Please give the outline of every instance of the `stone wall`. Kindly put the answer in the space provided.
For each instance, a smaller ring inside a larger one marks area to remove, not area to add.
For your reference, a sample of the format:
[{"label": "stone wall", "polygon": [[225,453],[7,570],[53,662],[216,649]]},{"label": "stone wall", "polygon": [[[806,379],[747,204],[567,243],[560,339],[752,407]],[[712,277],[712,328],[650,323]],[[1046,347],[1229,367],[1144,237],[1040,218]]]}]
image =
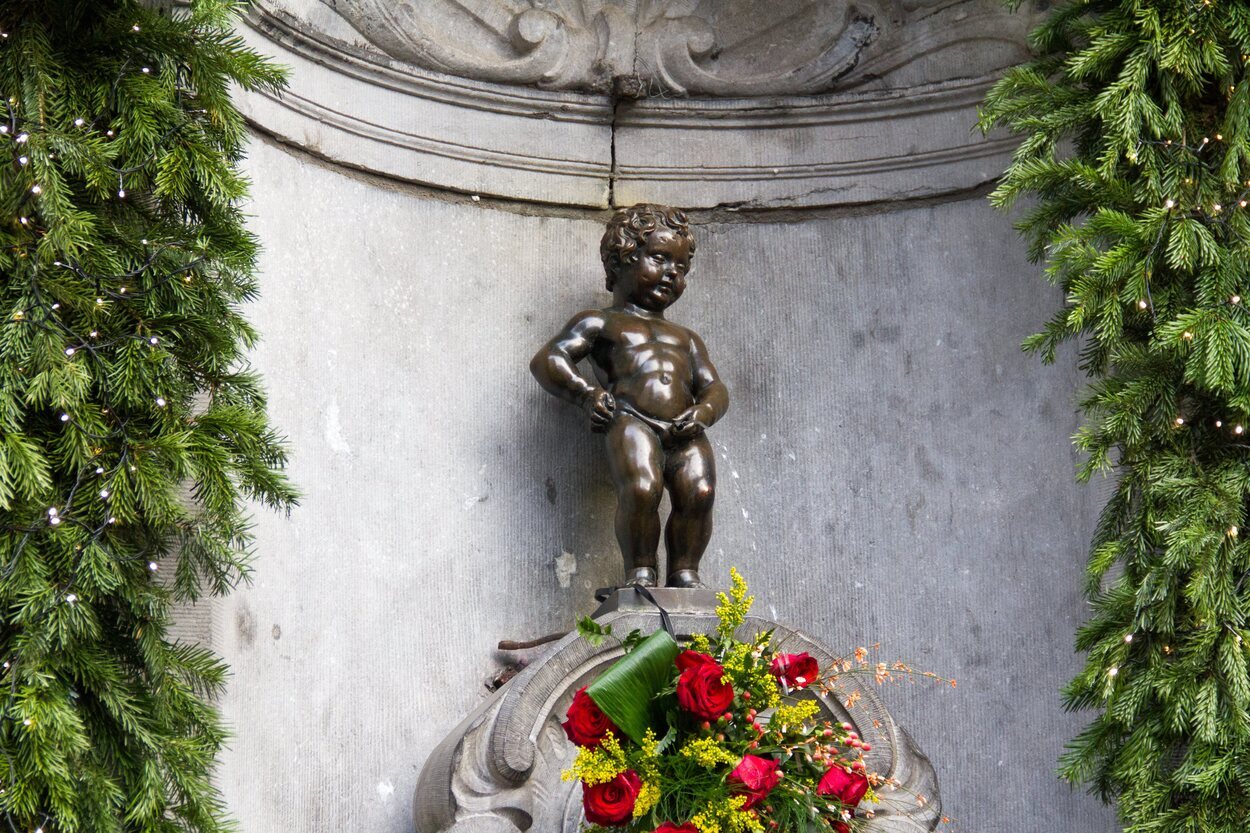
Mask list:
[{"label": "stone wall", "polygon": [[[258,130],[247,165],[253,178],[252,227],[264,243],[261,298],[250,311],[264,338],[254,357],[269,386],[273,419],[292,437],[293,474],[306,496],[289,518],[258,513],[256,581],[195,620],[235,672],[222,706],[236,733],[219,778],[232,811],[248,833],[411,830],[411,794],[425,756],[478,703],[505,661],[495,643],[566,630],[593,607],[592,591],[619,580],[620,562],[610,530],[614,502],[598,443],[575,410],[542,393],[527,372],[528,357],[576,310],[606,303],[596,246],[618,182],[609,146],[584,149],[606,172],[604,186],[561,201],[559,182],[540,179],[529,199],[505,181],[423,161],[405,170],[370,137],[322,136],[325,115],[275,115],[306,102],[297,77],[286,103],[247,99]],[[691,202],[699,245],[689,289],[669,317],[698,326],[733,396],[731,411],[711,432],[720,469],[715,533],[704,575],[724,585],[730,565],[746,574],[764,612],[835,648],[880,643],[881,653],[959,679],[958,689],[891,686],[881,696],[936,766],[953,831],[1117,830],[1111,811],[1056,781],[1055,760],[1083,719],[1063,713],[1057,688],[1079,667],[1070,642],[1085,609],[1078,592],[1084,552],[1102,495],[1073,483],[1074,394],[1081,382],[1070,353],[1049,369],[1017,349],[1060,300],[1023,258],[1009,221],[986,205],[983,185],[1004,151],[992,147],[930,181],[923,167],[854,172],[855,188],[797,200],[779,191],[756,205],[709,190]],[[332,30],[330,5],[307,3],[278,20]],[[593,109],[596,94],[525,88],[518,96],[562,96]],[[718,136],[736,152],[760,137],[738,126]],[[624,125],[618,101],[605,108],[609,134]],[[686,106],[676,98],[642,103],[654,112]],[[642,174],[629,198],[655,195]],[[932,137],[906,134],[894,140],[917,147]],[[951,119],[967,135],[967,104]],[[710,98],[689,108],[731,107]]]}]

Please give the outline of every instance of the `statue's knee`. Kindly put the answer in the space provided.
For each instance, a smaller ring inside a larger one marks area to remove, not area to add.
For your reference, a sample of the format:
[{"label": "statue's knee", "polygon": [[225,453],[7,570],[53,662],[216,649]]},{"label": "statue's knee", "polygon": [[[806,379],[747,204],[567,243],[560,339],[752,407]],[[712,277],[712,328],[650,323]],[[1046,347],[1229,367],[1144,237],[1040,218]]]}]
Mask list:
[{"label": "statue's knee", "polygon": [[632,509],[641,509],[654,510],[658,507],[663,494],[663,485],[660,480],[651,478],[640,478],[627,485],[623,491],[623,496]]},{"label": "statue's knee", "polygon": [[687,507],[689,511],[698,513],[711,511],[714,501],[714,486],[710,479],[701,478],[692,483],[688,491]]}]

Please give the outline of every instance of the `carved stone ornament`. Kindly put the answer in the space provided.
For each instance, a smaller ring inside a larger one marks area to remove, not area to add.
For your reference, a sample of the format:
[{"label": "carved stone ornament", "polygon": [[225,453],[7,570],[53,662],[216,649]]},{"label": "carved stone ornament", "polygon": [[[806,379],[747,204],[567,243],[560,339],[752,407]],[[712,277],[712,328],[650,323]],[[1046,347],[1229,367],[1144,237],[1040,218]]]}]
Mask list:
[{"label": "carved stone ornament", "polygon": [[977,106],[995,76],[1028,54],[1024,36],[1036,13],[1009,13],[998,0],[770,0],[472,0],[253,0],[244,33],[252,46],[292,68],[289,90],[279,98],[260,93],[240,96],[245,115],[262,130],[334,162],[398,179],[467,193],[594,208],[651,201],[691,208],[786,208],[901,200],[967,190],[994,179],[1009,159],[1013,140],[974,133]]},{"label": "carved stone ornament", "polygon": [[[518,833],[532,830],[547,833],[578,833],[582,820],[580,785],[561,780],[561,772],[571,764],[575,751],[559,725],[577,689],[588,683],[622,654],[612,639],[597,648],[571,633],[517,675],[458,726],[429,756],[420,776],[414,798],[415,833]],[[881,803],[873,807],[876,816],[862,827],[874,833],[918,833],[935,829],[942,811],[933,766],[887,712],[870,683],[844,677],[844,701],[855,697],[855,705],[847,710],[842,702],[812,694],[832,720],[850,722],[872,748],[864,757],[869,769],[897,779],[900,788],[880,791]],[[707,590],[652,591],[670,613],[679,636],[715,631],[714,594]],[[622,635],[637,627],[647,633],[660,627],[656,610],[626,589],[608,600],[595,617]],[[749,617],[742,627],[745,634],[775,628],[774,640],[793,652],[807,651],[825,668],[835,657],[808,636],[763,618]]]},{"label": "carved stone ornament", "polygon": [[445,73],[506,83],[533,84],[544,88],[607,92],[616,77],[635,77],[640,92],[727,96],[824,92],[855,66],[862,51],[878,34],[871,6],[821,0],[775,0],[764,15],[755,0],[435,0],[399,3],[389,0],[325,0],[386,55]]}]

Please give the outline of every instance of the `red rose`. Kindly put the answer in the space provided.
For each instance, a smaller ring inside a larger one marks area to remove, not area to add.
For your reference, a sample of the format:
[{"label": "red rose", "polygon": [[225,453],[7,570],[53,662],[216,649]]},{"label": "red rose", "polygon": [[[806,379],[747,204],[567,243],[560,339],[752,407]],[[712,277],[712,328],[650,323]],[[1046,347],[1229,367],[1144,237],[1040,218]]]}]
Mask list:
[{"label": "red rose", "polygon": [[693,823],[688,822],[679,826],[671,822],[665,822],[655,829],[654,833],[699,833],[698,829]]},{"label": "red rose", "polygon": [[586,819],[591,823],[607,826],[620,826],[631,820],[633,811],[642,782],[636,772],[628,770],[608,782],[589,786],[583,784],[583,806]]},{"label": "red rose", "polygon": [[566,715],[568,719],[561,725],[569,739],[575,744],[585,747],[598,747],[609,730],[619,737],[621,732],[586,692],[586,687],[582,687],[576,693]]},{"label": "red rose", "polygon": [[791,688],[803,689],[819,677],[819,668],[817,660],[804,652],[796,654],[777,654],[771,664],[771,671],[778,681]]},{"label": "red rose", "polygon": [[723,667],[710,656],[687,649],[676,658],[676,665],[681,672],[676,691],[680,707],[695,715],[709,721],[717,719],[729,709],[733,701],[733,688],[723,680],[725,673]]},{"label": "red rose", "polygon": [[848,808],[855,808],[864,797],[869,787],[868,779],[862,774],[850,772],[839,766],[832,766],[823,776],[818,786],[818,794],[835,797]]},{"label": "red rose", "polygon": [[851,829],[849,825],[842,821],[834,821],[833,828],[836,833],[851,833]]},{"label": "red rose", "polygon": [[742,809],[750,809],[764,799],[777,785],[781,779],[778,763],[772,759],[751,755],[745,755],[742,760],[727,778],[734,793],[746,795],[748,799]]}]

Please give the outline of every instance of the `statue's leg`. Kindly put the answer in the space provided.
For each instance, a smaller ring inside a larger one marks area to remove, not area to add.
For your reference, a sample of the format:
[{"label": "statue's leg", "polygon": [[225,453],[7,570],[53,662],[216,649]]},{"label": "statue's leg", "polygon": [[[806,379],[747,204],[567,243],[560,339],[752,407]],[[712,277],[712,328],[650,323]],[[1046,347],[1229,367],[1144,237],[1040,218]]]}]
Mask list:
[{"label": "statue's leg", "polygon": [[620,413],[614,420],[606,436],[606,444],[610,473],[616,489],[618,501],[615,526],[616,534],[623,557],[627,576],[633,578],[636,572],[645,568],[656,570],[660,526],[658,512],[664,486],[663,471],[663,453],[659,439],[653,430],[631,415]]},{"label": "statue's leg", "polygon": [[672,511],[665,530],[665,542],[668,555],[668,586],[703,586],[697,573],[701,558],[709,542],[712,531],[712,515],[715,487],[715,466],[712,448],[706,437],[701,435],[669,451],[664,474],[671,495]]}]

